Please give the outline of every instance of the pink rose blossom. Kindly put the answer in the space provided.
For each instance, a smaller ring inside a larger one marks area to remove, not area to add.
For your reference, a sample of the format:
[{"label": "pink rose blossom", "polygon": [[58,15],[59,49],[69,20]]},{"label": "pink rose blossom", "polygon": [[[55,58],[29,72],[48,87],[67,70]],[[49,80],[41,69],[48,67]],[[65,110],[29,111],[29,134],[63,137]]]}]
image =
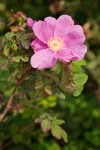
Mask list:
[{"label": "pink rose blossom", "polygon": [[36,21],[31,19],[32,18],[28,18],[26,24],[31,30],[33,26]]},{"label": "pink rose blossom", "polygon": [[28,19],[27,22],[27,26],[29,26],[33,31],[36,37],[36,39],[31,43],[31,47],[33,48],[35,53],[32,56],[30,61],[33,68],[41,69],[53,67],[56,64],[57,60],[65,62],[69,62],[73,60],[79,60],[83,58],[87,50],[87,48],[84,44],[85,38],[82,27],[79,25],[74,25],[74,22],[70,16],[66,15],[61,15],[56,21],[56,19],[52,17],[48,17],[43,20],[45,21],[38,21],[38,22],[31,20]]}]

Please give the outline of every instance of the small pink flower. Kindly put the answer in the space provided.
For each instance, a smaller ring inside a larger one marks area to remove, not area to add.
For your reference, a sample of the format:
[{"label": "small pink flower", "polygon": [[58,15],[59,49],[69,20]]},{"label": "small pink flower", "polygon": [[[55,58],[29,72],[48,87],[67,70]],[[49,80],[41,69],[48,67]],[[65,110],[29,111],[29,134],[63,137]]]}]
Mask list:
[{"label": "small pink flower", "polygon": [[27,25],[31,27],[36,37],[36,39],[31,43],[31,47],[33,48],[35,53],[33,55],[31,58],[31,61],[30,61],[33,68],[41,69],[53,67],[56,63],[57,60],[62,61],[69,62],[73,60],[79,60],[83,58],[87,50],[87,48],[84,44],[85,38],[82,27],[79,25],[74,25],[74,22],[70,16],[66,15],[61,15],[56,21],[56,19],[52,17],[48,17],[43,20],[45,21],[38,21],[38,22],[30,20],[27,21]]}]

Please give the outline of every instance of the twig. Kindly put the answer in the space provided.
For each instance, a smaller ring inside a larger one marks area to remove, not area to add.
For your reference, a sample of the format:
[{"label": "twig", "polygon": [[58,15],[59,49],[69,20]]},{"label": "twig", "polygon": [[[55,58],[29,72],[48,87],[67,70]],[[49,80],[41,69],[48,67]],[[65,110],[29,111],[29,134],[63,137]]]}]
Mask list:
[{"label": "twig", "polygon": [[33,109],[34,107],[34,109],[38,109],[38,107],[33,105],[25,104],[22,105]]},{"label": "twig", "polygon": [[13,91],[4,109],[4,110],[0,115],[0,121],[2,121],[2,120],[10,109],[12,104],[13,99],[14,99],[17,88],[21,85],[27,76],[31,73],[32,69],[33,68],[26,70],[27,71],[23,74],[21,78],[17,79],[17,83],[16,86]]},{"label": "twig", "polygon": [[[13,142],[12,140],[8,141],[7,143],[6,142],[4,146],[2,146],[2,149],[0,149],[0,150],[3,150],[8,147],[8,146],[11,145]],[[1,148],[1,147],[0,148]]]}]

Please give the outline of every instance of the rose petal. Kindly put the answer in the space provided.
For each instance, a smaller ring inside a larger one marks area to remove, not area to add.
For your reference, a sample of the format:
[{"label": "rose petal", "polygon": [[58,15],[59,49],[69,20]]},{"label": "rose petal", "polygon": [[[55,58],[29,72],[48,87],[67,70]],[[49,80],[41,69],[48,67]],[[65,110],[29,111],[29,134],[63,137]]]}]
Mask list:
[{"label": "rose petal", "polygon": [[72,56],[72,51],[71,50],[66,48],[67,49],[63,49],[55,53],[54,57],[57,59],[62,60],[68,62],[72,59],[73,55]]},{"label": "rose petal", "polygon": [[33,26],[36,22],[36,20],[32,20],[31,18],[27,18],[26,26],[27,25],[31,30]]},{"label": "rose petal", "polygon": [[54,26],[56,25],[56,21],[57,21],[55,18],[51,17],[47,17],[43,20],[50,24]]},{"label": "rose petal", "polygon": [[83,59],[85,54],[87,51],[87,46],[86,46],[82,44],[80,45],[74,46],[70,46],[71,49],[73,49],[72,52],[73,56],[77,58],[75,59],[78,60]]},{"label": "rose petal", "polygon": [[51,24],[44,21],[39,21],[35,23],[33,27],[33,30],[36,37],[40,40],[45,43],[47,43],[47,42],[49,38],[54,36],[54,26]]},{"label": "rose petal", "polygon": [[60,16],[57,20],[56,27],[55,25],[54,35],[57,36],[61,37],[62,39],[68,34],[66,33],[70,33],[68,32],[73,28],[74,24],[74,22],[70,16],[66,15],[64,15]]},{"label": "rose petal", "polygon": [[37,38],[31,43],[31,47],[35,50],[33,51],[37,51],[42,50],[47,48],[47,45],[45,44]]},{"label": "rose petal", "polygon": [[70,47],[71,45],[75,45],[83,43],[85,40],[85,35],[84,35],[82,27],[79,25],[75,25],[72,29],[65,37],[64,42],[66,47]]},{"label": "rose petal", "polygon": [[46,49],[44,50],[36,52],[31,58],[31,61],[30,61],[33,68],[38,68],[38,70],[39,70],[52,67],[53,66],[56,64],[56,59],[52,56],[54,55],[52,51],[48,49]]}]

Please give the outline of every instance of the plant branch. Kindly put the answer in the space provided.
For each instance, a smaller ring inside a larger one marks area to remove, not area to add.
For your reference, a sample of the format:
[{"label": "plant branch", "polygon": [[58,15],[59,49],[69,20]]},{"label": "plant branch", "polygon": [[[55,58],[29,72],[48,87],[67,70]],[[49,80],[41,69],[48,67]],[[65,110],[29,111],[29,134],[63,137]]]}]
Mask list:
[{"label": "plant branch", "polygon": [[0,121],[2,121],[2,120],[10,109],[12,104],[13,99],[14,99],[17,88],[21,85],[27,76],[32,72],[32,68],[31,68],[27,70],[23,73],[22,77],[17,79],[17,83],[16,86],[13,91],[10,97],[9,98],[9,99],[4,109],[4,110],[0,115]]},{"label": "plant branch", "polygon": [[23,104],[23,106],[28,107],[34,109],[38,109],[38,107],[33,105],[25,104]]}]

